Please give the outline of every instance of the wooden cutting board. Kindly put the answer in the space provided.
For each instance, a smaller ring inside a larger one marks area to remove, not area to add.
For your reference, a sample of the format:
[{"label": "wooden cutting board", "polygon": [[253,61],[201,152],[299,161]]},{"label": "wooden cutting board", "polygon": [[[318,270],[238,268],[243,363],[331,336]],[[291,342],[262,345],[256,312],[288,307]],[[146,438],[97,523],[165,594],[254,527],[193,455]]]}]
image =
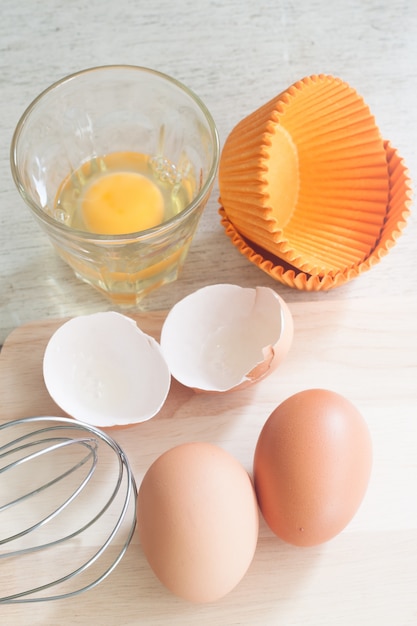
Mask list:
[{"label": "wooden cutting board", "polygon": [[[416,450],[417,446],[417,299],[413,296],[395,300],[329,300],[325,295],[321,301],[290,304],[295,324],[294,342],[287,359],[267,377],[249,388],[219,395],[196,394],[173,380],[166,404],[155,418],[141,424],[110,430],[112,434],[126,452],[138,484],[152,461],[165,450],[184,441],[209,441],[229,450],[251,473],[254,448],[263,424],[271,412],[283,400],[300,389],[325,386],[346,396],[360,409],[369,425],[374,445],[374,464],[371,482],[364,502],[353,521],[341,535],[326,545],[304,550],[285,545],[274,536],[262,521],[257,552],[248,573],[238,587],[218,604],[200,607],[190,606],[168,593],[155,578],[142,555],[136,535],[126,555],[114,573],[96,588],[73,601],[65,600],[45,605],[0,606],[0,622],[19,624],[96,623],[99,606],[100,624],[133,623],[159,624],[174,623],[224,624],[241,623],[262,624],[282,623],[295,601],[307,624],[310,616],[323,610],[320,604],[325,596],[330,625],[335,614],[339,624],[353,624],[359,615],[367,616],[363,623],[407,623],[401,619],[416,610],[415,583],[417,576],[417,512],[415,493],[417,474]],[[0,354],[0,422],[31,415],[64,415],[49,397],[42,379],[43,353],[49,338],[64,320],[40,320],[15,329],[7,339]],[[165,315],[162,311],[134,316],[141,328],[158,339]],[[0,578],[7,573],[0,560]]]}]

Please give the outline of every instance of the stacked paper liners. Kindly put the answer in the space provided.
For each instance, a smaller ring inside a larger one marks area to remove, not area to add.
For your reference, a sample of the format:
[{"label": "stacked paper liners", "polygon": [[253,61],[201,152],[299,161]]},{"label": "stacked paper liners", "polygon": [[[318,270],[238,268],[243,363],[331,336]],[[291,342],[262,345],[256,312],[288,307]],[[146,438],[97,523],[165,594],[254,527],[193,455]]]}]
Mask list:
[{"label": "stacked paper liners", "polygon": [[234,128],[227,139],[222,153],[219,170],[221,204],[229,222],[241,236],[300,271],[321,278],[352,270],[368,258],[380,239],[387,211],[389,188],[389,180],[385,147],[373,117],[363,99],[348,85],[339,79],[322,74],[303,79],[247,117]]},{"label": "stacked paper liners", "polygon": [[221,220],[227,234],[233,243],[243,255],[265,272],[278,281],[290,287],[308,291],[324,291],[342,285],[370,269],[380,261],[390,250],[395,244],[406,224],[407,219],[410,213],[411,197],[411,183],[408,172],[403,160],[389,142],[385,140],[384,145],[388,169],[389,185],[389,197],[382,229],[379,240],[367,258],[353,266],[341,271],[321,277],[301,271],[287,263],[243,237],[235,228],[228,218],[224,209],[220,207]]}]

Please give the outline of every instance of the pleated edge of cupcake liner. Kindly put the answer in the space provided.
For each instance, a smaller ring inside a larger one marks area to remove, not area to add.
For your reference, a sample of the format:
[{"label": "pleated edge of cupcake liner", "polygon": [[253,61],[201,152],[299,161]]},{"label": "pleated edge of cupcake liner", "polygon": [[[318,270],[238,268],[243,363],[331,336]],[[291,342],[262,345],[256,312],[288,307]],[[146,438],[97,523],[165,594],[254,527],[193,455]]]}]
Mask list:
[{"label": "pleated edge of cupcake liner", "polygon": [[[221,222],[227,235],[238,250],[255,265],[272,277],[287,286],[307,291],[324,291],[342,285],[375,266],[394,246],[405,228],[411,209],[413,191],[409,171],[403,159],[387,139],[383,141],[386,154],[390,181],[389,200],[381,234],[369,256],[360,263],[334,273],[322,276],[312,275],[302,271],[295,267],[288,267],[289,264],[274,255],[262,250],[248,239],[243,238],[228,218],[219,198]],[[381,247],[381,242],[384,238],[387,224],[392,216],[393,201],[402,194],[403,198],[400,201],[403,207],[391,233]],[[394,175],[398,168],[403,181],[399,189],[394,188]],[[266,255],[274,258],[274,262],[263,256],[262,251]]]},{"label": "pleated edge of cupcake liner", "polygon": [[[259,183],[259,193],[267,193],[268,183],[265,172],[268,168],[267,162],[269,161],[268,144],[275,131],[276,125],[280,123],[280,117],[296,98],[306,89],[318,84],[340,87],[354,95],[368,112],[369,120],[380,138],[383,148],[385,148],[384,141],[380,135],[378,126],[369,106],[361,95],[347,82],[341,78],[328,73],[315,73],[301,78],[287,88],[241,120],[232,131],[229,136],[235,133],[236,129],[250,121],[262,116],[261,133],[265,145],[262,145],[258,156],[258,167],[255,178]],[[272,235],[273,246],[284,262],[294,266],[309,275],[322,279],[326,276],[325,266],[329,274],[335,275],[344,270],[339,269],[337,264],[333,269],[329,269],[331,265],[330,260],[322,263],[314,261],[314,254],[310,254],[307,259],[304,254],[296,254],[290,240],[285,235],[285,228],[279,227],[271,207],[267,203],[261,208],[264,214],[258,226],[266,233]],[[380,237],[375,234],[374,245],[368,253],[368,257],[358,254],[351,264],[353,266],[365,262],[374,249]],[[385,218],[381,212],[381,223],[383,224]],[[262,247],[259,243],[255,245]]]}]

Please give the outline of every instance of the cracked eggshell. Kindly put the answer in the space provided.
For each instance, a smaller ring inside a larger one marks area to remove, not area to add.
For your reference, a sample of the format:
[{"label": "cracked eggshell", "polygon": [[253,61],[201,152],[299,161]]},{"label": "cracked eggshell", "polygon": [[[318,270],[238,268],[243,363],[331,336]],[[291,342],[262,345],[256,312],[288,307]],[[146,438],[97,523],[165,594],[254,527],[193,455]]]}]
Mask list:
[{"label": "cracked eggshell", "polygon": [[186,386],[202,391],[221,392],[244,387],[258,380],[267,374],[284,359],[288,352],[293,338],[293,320],[287,305],[275,291],[267,287],[247,288],[229,284],[216,284],[199,289],[177,303],[168,314],[162,328],[161,339],[161,348],[173,377]]},{"label": "cracked eggshell", "polygon": [[56,404],[69,415],[79,420],[98,427],[107,427],[130,424],[145,421],[156,415],[166,400],[170,386],[171,374],[162,355],[159,343],[153,338],[143,332],[131,318],[116,312],[101,312],[93,314],[75,317],[66,322],[53,334],[46,347],[43,363],[43,374],[46,387]]}]

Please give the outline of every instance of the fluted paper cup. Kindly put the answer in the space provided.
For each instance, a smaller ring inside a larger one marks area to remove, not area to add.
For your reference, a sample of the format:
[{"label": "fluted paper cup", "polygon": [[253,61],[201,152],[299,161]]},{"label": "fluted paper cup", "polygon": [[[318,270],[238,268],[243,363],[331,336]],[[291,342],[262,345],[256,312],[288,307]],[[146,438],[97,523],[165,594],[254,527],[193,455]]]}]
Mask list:
[{"label": "fluted paper cup", "polygon": [[396,243],[406,224],[410,213],[411,197],[411,183],[408,171],[402,158],[389,142],[385,140],[384,147],[388,172],[389,196],[381,233],[379,238],[370,254],[362,261],[352,266],[320,276],[307,273],[289,264],[244,236],[239,232],[229,219],[224,209],[220,207],[221,220],[227,234],[233,243],[239,250],[250,261],[276,280],[287,286],[307,291],[325,291],[344,284],[370,269],[380,262],[388,253]]},{"label": "fluted paper cup", "polygon": [[301,80],[237,124],[225,142],[219,165],[220,201],[227,219],[242,236],[301,271],[320,277],[356,266],[368,258],[380,238],[387,210],[389,187],[386,154],[384,144],[369,108],[355,90],[340,79],[325,75],[314,75]]}]

